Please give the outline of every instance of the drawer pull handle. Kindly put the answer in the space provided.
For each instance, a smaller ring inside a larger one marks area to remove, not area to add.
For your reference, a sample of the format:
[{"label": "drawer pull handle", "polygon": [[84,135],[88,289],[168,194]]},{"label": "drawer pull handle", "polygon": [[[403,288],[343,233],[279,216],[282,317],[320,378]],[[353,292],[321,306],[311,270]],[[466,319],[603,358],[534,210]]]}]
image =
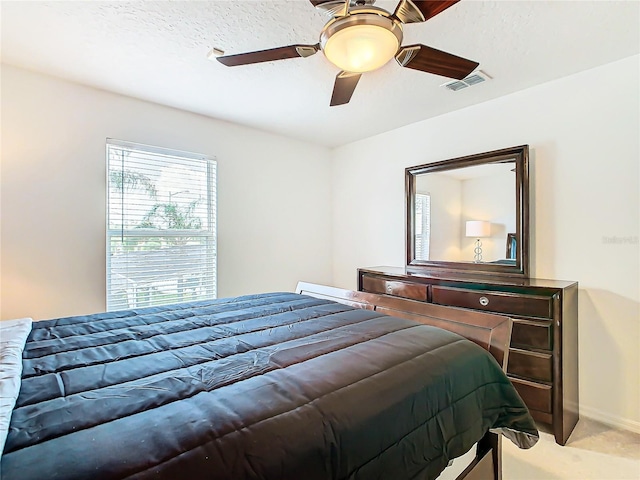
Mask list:
[{"label": "drawer pull handle", "polygon": [[392,290],[393,290],[391,285],[387,285],[386,288],[386,292],[390,294],[391,292],[392,294]]},{"label": "drawer pull handle", "polygon": [[489,299],[487,297],[483,296],[479,298],[479,303],[483,306],[487,306],[489,303]]}]

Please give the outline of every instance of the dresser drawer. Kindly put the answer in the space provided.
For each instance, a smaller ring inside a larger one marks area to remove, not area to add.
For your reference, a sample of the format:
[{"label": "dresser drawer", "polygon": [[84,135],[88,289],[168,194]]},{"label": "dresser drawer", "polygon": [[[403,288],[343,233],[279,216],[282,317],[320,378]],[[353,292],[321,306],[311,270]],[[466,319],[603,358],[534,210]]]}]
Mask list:
[{"label": "dresser drawer", "polygon": [[493,292],[478,290],[471,290],[449,287],[438,286],[434,285],[432,289],[432,295],[433,303],[507,314],[512,315],[518,315],[531,317],[552,318],[552,303],[550,297],[507,293],[509,292]]},{"label": "dresser drawer", "polygon": [[544,353],[531,352],[519,349],[511,348],[509,353],[507,373],[510,374],[541,381],[551,382],[553,377],[552,372],[552,355]]},{"label": "dresser drawer", "polygon": [[553,350],[553,327],[551,322],[543,322],[513,318],[513,325],[511,341],[511,346],[520,346],[538,349]]},{"label": "dresser drawer", "polygon": [[363,275],[362,278],[362,289],[367,292],[391,295],[421,301],[427,301],[427,293],[428,287],[427,285],[411,283],[399,281],[386,280],[380,278]]},{"label": "dresser drawer", "polygon": [[527,406],[530,409],[548,413],[552,413],[552,387],[548,385],[543,385],[528,381],[510,377],[512,383]]}]

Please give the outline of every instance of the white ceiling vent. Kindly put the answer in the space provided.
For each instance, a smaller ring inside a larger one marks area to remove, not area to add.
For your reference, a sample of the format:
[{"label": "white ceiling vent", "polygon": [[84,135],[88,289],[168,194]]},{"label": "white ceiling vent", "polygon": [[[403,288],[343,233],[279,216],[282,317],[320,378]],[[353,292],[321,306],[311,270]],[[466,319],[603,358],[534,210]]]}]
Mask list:
[{"label": "white ceiling vent", "polygon": [[457,91],[486,81],[492,79],[488,75],[480,70],[477,70],[461,80],[457,80],[443,84],[441,86],[453,91]]}]

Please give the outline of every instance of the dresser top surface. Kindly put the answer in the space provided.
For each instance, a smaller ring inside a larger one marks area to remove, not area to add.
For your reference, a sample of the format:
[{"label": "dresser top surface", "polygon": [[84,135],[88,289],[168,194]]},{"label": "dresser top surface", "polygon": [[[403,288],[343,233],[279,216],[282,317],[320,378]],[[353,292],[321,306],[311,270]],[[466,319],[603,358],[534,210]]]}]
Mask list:
[{"label": "dresser top surface", "polygon": [[455,281],[480,284],[489,283],[495,285],[533,287],[564,289],[578,283],[574,281],[569,281],[545,279],[496,276],[486,275],[474,275],[449,273],[421,272],[412,271],[404,267],[382,266],[375,266],[373,267],[362,267],[358,270],[384,275],[409,277],[414,278],[419,282],[421,278],[426,280],[430,279],[446,281]]}]

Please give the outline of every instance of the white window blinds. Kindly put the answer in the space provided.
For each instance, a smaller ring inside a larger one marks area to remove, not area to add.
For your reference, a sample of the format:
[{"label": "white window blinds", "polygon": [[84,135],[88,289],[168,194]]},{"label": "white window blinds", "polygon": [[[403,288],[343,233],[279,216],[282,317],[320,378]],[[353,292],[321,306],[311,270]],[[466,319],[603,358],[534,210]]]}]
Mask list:
[{"label": "white window blinds", "polygon": [[421,260],[429,260],[430,252],[430,194],[416,194],[415,199],[415,258]]},{"label": "white window blinds", "polygon": [[216,294],[216,163],[214,159],[201,155],[107,139],[108,198],[107,203],[107,311],[215,298]]}]

